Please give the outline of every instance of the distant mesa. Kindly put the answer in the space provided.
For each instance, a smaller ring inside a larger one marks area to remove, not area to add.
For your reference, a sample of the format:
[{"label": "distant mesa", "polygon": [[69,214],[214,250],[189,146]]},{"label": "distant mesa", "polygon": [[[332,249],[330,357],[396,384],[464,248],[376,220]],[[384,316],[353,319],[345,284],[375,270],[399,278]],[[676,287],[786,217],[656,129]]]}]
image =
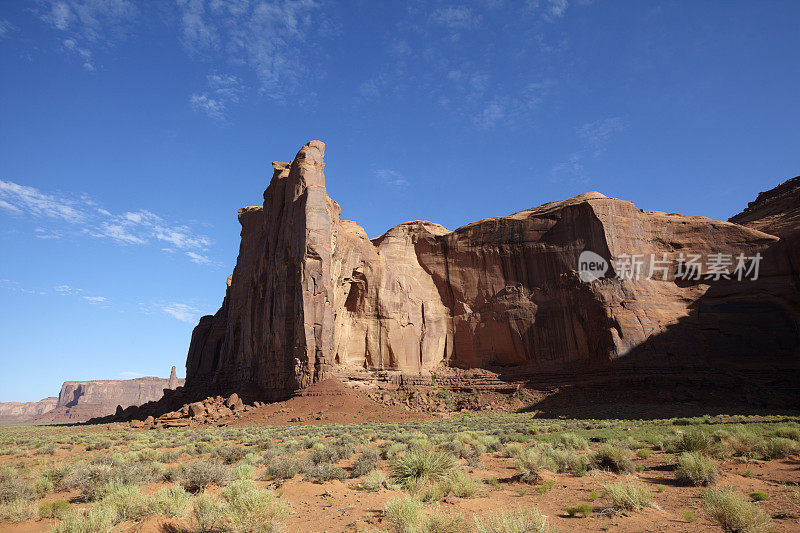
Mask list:
[{"label": "distant mesa", "polygon": [[0,423],[30,423],[43,424],[84,422],[92,418],[115,414],[119,405],[123,408],[134,406],[161,399],[165,389],[176,389],[184,384],[184,380],[176,377],[176,367],[172,366],[170,378],[144,377],[127,380],[68,381],[63,383],[59,396],[44,399],[38,402],[29,402],[25,403],[11,402],[0,403]]}]

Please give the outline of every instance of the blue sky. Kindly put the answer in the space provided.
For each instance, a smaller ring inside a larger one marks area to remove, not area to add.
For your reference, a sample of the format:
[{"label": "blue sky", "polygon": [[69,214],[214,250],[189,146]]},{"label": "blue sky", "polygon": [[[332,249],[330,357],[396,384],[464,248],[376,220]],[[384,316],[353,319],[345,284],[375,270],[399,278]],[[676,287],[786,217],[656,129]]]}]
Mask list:
[{"label": "blue sky", "polygon": [[469,3],[294,0],[135,2],[123,0],[4,1],[0,2],[0,296],[0,401],[30,401],[57,394],[62,380],[166,375],[173,364],[181,375],[195,319],[217,310],[239,246],[238,207],[259,204],[274,160],[288,160],[310,138],[326,141],[328,193],[341,204],[344,218],[358,221],[372,237],[405,220],[430,219],[452,229],[474,220],[506,214],[591,190],[632,201],[641,208],[726,219],[758,194],[799,173],[800,2],[633,2],[553,0],[518,2],[495,0]]}]

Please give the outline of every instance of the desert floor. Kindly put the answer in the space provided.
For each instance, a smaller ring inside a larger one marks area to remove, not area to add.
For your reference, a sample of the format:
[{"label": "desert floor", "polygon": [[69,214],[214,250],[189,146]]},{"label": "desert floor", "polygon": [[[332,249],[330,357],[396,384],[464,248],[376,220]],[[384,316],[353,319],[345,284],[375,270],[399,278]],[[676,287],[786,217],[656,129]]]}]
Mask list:
[{"label": "desert floor", "polygon": [[483,413],[355,424],[331,423],[321,409],[316,425],[269,423],[269,416],[238,423],[246,427],[206,427],[136,430],[122,424],[86,426],[0,428],[0,531],[390,531],[411,532],[504,531],[800,531],[800,420],[791,417],[727,416],[643,421],[540,419],[531,414]]}]

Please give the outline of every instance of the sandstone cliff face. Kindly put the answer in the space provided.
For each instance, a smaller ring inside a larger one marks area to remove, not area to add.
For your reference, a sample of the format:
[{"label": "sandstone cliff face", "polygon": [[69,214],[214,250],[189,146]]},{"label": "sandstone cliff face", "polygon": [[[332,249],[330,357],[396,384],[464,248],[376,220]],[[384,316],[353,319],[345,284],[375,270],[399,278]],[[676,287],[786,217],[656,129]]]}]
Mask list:
[{"label": "sandstone cliff face", "polygon": [[[153,377],[144,377],[128,380],[67,381],[63,383],[58,399],[56,407],[71,408],[80,405],[93,405],[104,406],[113,412],[118,404],[124,408],[133,405],[140,405],[149,401],[159,400],[163,394],[164,389],[171,388],[168,379]],[[177,380],[177,386],[181,386],[183,380]]]},{"label": "sandstone cliff face", "polygon": [[789,180],[770,190],[759,194],[755,201],[749,203],[747,208],[742,212],[730,218],[732,222],[750,227],[781,237],[800,231],[800,176]]},{"label": "sandstone cliff face", "polygon": [[[743,365],[797,367],[799,299],[790,255],[776,236],[731,222],[641,210],[631,203],[593,192],[502,217],[476,222],[453,231],[426,221],[405,222],[372,241],[356,223],[340,219],[340,207],[325,194],[324,143],[312,141],[303,147],[291,163],[277,163],[262,206],[241,208],[238,215],[242,227],[240,253],[222,305],[216,315],[203,317],[194,331],[187,361],[187,389],[254,389],[273,400],[321,379],[327,374],[379,370],[418,374],[446,367],[491,368],[526,375],[606,369],[621,365],[653,367]],[[672,280],[681,254],[728,254],[762,255],[759,280]],[[577,275],[578,257],[586,249],[609,259],[629,253],[643,256],[642,272],[648,274],[651,256],[671,261],[667,279],[615,279],[613,264],[607,277],[587,284]]]},{"label": "sandstone cliff face", "polygon": [[54,397],[49,397],[36,402],[0,402],[0,421],[10,422],[19,421],[23,421],[42,414],[55,408],[57,404],[58,398]]},{"label": "sandstone cliff face", "polygon": [[184,385],[185,380],[177,378],[175,367],[172,367],[170,378],[147,377],[123,380],[67,381],[63,383],[60,393],[49,409],[18,419],[22,421],[40,423],[63,423],[82,422],[94,418],[114,414],[118,405],[123,408],[140,405],[161,399],[165,389],[175,389]]}]

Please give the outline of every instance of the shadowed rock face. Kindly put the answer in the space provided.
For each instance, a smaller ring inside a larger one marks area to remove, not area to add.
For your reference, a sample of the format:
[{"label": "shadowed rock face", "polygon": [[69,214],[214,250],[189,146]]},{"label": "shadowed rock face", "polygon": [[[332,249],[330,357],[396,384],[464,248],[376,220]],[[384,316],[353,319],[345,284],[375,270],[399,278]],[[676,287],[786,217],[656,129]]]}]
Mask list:
[{"label": "shadowed rock face", "polygon": [[[291,163],[277,163],[262,206],[241,208],[238,215],[242,227],[240,253],[220,311],[202,318],[194,331],[187,360],[187,388],[195,390],[254,389],[269,399],[281,398],[330,374],[383,369],[416,374],[446,367],[504,369],[505,373],[522,375],[571,374],[626,365],[651,368],[714,367],[733,363],[762,369],[769,365],[796,368],[798,356],[798,278],[785,244],[775,235],[729,222],[641,210],[631,203],[592,192],[510,215],[476,222],[453,231],[427,221],[406,222],[371,240],[356,223],[340,219],[340,207],[325,194],[324,144],[313,140],[303,147]],[[762,255],[759,281],[716,280],[673,281],[679,254],[720,254]],[[625,254],[643,254],[643,274],[649,272],[651,255],[672,262],[666,279],[615,279],[611,276],[587,284],[577,275],[578,257],[586,249],[607,259]]]},{"label": "shadowed rock face", "polygon": [[63,383],[56,407],[72,408],[78,406],[88,405],[99,406],[112,413],[118,404],[124,408],[133,405],[140,405],[147,402],[159,400],[163,394],[164,389],[174,388],[182,385],[183,380],[177,380],[172,388],[169,379],[153,377],[145,377],[126,380],[68,381]]},{"label": "shadowed rock face", "polygon": [[172,367],[170,378],[145,377],[126,380],[67,381],[63,384],[58,398],[48,398],[39,402],[23,403],[0,403],[0,421],[12,422],[63,423],[83,422],[92,418],[114,414],[118,407],[136,406],[161,399],[165,389],[175,389],[184,385],[185,380],[177,378],[175,367]]}]

